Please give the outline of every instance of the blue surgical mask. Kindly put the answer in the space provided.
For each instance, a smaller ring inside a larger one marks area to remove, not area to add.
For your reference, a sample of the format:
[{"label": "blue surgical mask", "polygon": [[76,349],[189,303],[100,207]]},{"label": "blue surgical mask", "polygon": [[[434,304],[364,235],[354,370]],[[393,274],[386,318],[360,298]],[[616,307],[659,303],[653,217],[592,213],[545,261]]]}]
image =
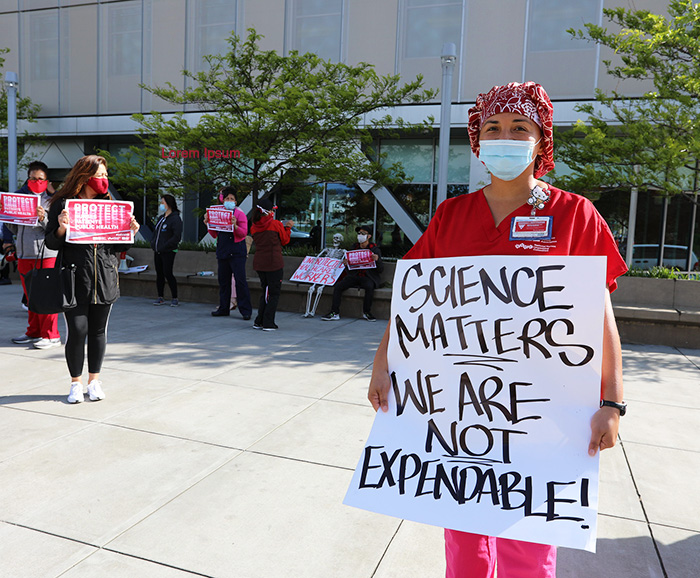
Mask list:
[{"label": "blue surgical mask", "polygon": [[166,210],[166,206],[165,205],[161,203],[158,207],[158,214],[161,215],[165,214]]},{"label": "blue surgical mask", "polygon": [[236,205],[235,201],[224,201],[224,205],[225,209],[232,210],[234,210],[236,206]]},{"label": "blue surgical mask", "polygon": [[486,167],[491,174],[504,181],[511,181],[522,174],[534,159],[534,148],[539,142],[515,140],[480,140],[480,148],[479,159]]}]

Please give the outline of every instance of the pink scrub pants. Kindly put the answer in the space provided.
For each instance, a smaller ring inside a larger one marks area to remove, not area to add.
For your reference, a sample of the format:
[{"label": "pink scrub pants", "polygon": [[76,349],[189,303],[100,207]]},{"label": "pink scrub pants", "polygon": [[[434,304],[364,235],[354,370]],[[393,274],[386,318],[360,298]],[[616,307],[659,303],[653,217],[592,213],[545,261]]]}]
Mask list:
[{"label": "pink scrub pants", "polygon": [[446,529],[445,534],[446,561],[447,563],[446,578],[494,578],[497,564],[497,578],[556,578],[556,547],[552,546],[473,534]]}]

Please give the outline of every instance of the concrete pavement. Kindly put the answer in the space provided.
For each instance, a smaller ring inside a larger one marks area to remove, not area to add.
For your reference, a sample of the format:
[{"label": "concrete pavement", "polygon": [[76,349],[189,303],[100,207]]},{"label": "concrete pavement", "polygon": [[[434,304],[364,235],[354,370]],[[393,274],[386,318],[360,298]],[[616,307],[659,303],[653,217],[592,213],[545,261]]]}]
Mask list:
[{"label": "concrete pavement", "polygon": [[[428,578],[444,576],[441,530],[342,506],[342,500],[374,417],[365,397],[372,359],[385,324],[353,319],[330,322],[280,312],[277,333],[256,331],[239,317],[210,318],[210,305],[184,303],[180,308],[153,307],[147,299],[123,297],[113,309],[103,381],[107,399],[73,406],[65,403],[69,383],[62,347],[43,351],[10,343],[10,338],[24,332],[27,314],[19,308],[20,286],[0,286],[0,578],[184,578],[189,577]],[[650,346],[624,346],[626,397],[630,407],[621,429],[622,443],[602,455],[598,554],[559,549],[559,578],[692,578],[700,573],[700,351]]]}]

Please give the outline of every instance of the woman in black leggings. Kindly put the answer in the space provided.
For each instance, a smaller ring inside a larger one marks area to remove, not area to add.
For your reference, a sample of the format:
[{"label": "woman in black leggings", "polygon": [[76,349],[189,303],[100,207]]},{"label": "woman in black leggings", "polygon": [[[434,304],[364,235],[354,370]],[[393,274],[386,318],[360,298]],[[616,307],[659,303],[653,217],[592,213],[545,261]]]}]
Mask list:
[{"label": "woman in black leggings", "polygon": [[173,273],[173,268],[176,252],[181,239],[183,226],[175,198],[169,194],[163,194],[159,206],[159,218],[151,244],[154,254],[154,261],[156,272],[156,285],[158,296],[153,305],[165,305],[164,292],[166,279],[171,292],[171,306],[175,307],[179,305],[176,279]]},{"label": "woman in black leggings", "polygon": [[[76,265],[76,292],[77,307],[66,311],[65,315],[68,332],[65,348],[65,354],[71,378],[70,392],[67,399],[68,403],[81,403],[84,399],[82,377],[85,354],[85,344],[87,339],[88,369],[88,383],[87,392],[90,400],[97,401],[105,398],[99,377],[105,353],[107,325],[112,304],[119,298],[118,269],[118,254],[127,249],[129,245],[91,244],[78,244],[65,241],[69,218],[65,205],[66,200],[71,198],[100,200],[111,199],[108,191],[107,166],[104,158],[96,155],[89,155],[79,159],[67,176],[61,189],[52,197],[46,232],[46,247],[59,251],[65,265]],[[138,231],[139,225],[132,216],[131,230]]]}]

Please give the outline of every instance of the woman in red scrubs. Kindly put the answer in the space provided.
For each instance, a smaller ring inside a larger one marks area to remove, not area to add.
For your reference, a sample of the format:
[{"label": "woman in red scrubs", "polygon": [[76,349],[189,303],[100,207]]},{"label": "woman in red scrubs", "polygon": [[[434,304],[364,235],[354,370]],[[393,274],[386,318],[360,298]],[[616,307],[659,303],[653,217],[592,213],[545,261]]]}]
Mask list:
[{"label": "woman in red scrubs", "polygon": [[[588,453],[592,456],[599,450],[613,447],[617,438],[620,416],[624,412],[621,349],[609,294],[616,288],[616,278],[627,270],[607,224],[589,201],[583,197],[560,190],[538,179],[554,168],[552,130],[553,107],[544,89],[533,81],[493,87],[488,93],[479,95],[469,114],[468,131],[472,150],[491,173],[491,183],[476,192],[447,200],[439,206],[425,233],[404,258],[412,259],[488,255],[600,255],[607,257],[607,262],[601,395],[610,405],[603,406],[593,415]],[[556,571],[556,548],[552,546],[473,534],[445,529],[447,578],[492,578],[498,566],[498,578],[554,578]],[[387,411],[387,397],[390,387],[387,359],[388,327],[375,356],[368,397],[374,408]],[[545,233],[536,238],[521,231],[528,227],[537,227]]]}]

